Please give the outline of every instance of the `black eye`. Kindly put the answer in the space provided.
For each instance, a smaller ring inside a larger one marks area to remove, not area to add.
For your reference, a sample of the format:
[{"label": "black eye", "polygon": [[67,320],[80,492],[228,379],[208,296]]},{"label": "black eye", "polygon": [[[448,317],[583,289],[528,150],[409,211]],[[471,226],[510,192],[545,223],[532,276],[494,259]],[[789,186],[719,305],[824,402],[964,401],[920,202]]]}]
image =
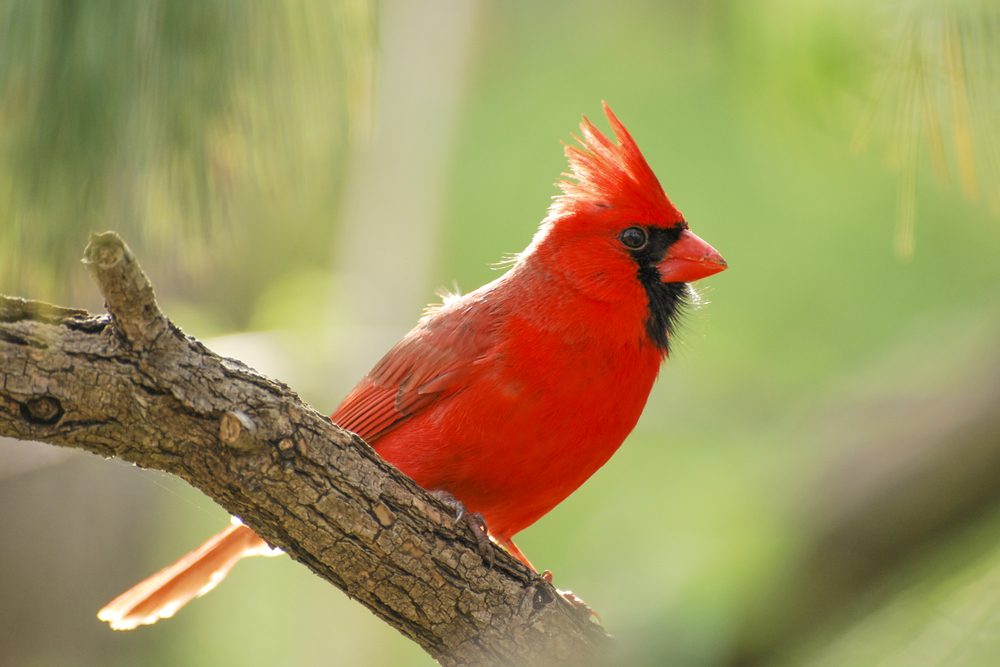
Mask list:
[{"label": "black eye", "polygon": [[648,236],[646,230],[641,227],[635,226],[623,230],[619,236],[620,243],[631,249],[636,250],[645,246],[648,240]]}]

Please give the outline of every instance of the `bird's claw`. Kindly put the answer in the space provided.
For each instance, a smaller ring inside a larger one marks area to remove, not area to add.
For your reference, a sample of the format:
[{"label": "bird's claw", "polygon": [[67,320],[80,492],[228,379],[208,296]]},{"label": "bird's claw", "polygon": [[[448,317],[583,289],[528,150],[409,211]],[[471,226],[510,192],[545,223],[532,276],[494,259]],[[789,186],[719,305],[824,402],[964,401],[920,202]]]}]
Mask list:
[{"label": "bird's claw", "polygon": [[476,539],[479,553],[488,568],[492,568],[495,561],[495,554],[483,515],[478,512],[468,512],[464,504],[449,492],[441,490],[433,490],[430,494],[455,511],[454,524],[463,523],[468,526]]},{"label": "bird's claw", "polygon": [[[602,620],[599,614],[592,608],[580,597],[571,591],[555,588],[557,593],[590,621],[602,626]],[[539,574],[539,578],[551,585],[553,584],[553,575],[551,571],[546,569]]]}]

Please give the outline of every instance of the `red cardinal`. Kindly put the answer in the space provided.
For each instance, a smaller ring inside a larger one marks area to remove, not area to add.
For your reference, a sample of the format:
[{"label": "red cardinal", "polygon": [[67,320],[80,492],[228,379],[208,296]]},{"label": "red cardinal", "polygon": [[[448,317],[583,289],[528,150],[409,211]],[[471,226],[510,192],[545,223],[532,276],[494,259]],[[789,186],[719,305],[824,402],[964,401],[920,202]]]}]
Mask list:
[{"label": "red cardinal", "polygon": [[[635,426],[668,348],[678,314],[692,293],[687,283],[722,271],[727,264],[711,246],[691,232],[681,213],[673,206],[627,130],[605,104],[617,142],[611,141],[584,117],[580,147],[565,146],[571,172],[534,237],[506,274],[469,294],[450,297],[434,308],[365,376],[332,415],[332,421],[364,438],[377,452],[425,488],[453,496],[471,513],[480,513],[493,539],[531,567],[511,538],[555,507],[607,461]],[[155,574],[109,603],[97,616],[116,629],[130,629],[169,616],[194,597],[207,592],[244,556],[268,553],[267,544],[246,526],[233,525],[171,566]]]}]

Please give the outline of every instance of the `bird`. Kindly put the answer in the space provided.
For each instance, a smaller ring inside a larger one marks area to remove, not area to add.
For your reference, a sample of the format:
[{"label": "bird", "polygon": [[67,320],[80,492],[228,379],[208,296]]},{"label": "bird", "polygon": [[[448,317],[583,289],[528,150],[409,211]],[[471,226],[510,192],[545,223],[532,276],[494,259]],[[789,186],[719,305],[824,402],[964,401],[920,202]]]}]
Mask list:
[{"label": "bird", "polygon": [[[670,200],[629,132],[606,103],[602,106],[615,138],[605,135],[584,115],[574,144],[563,144],[569,170],[557,183],[559,190],[531,241],[500,277],[465,295],[446,295],[371,369],[330,416],[337,425],[360,436],[384,458],[425,488],[452,502],[513,556],[535,570],[511,538],[554,508],[608,461],[636,425],[671,345],[681,313],[698,298],[690,283],[725,270],[727,263],[713,247],[692,232],[686,219]],[[109,602],[97,615],[115,629],[131,629],[171,616],[189,601],[213,588],[242,557],[277,553],[238,519],[204,544]]]}]

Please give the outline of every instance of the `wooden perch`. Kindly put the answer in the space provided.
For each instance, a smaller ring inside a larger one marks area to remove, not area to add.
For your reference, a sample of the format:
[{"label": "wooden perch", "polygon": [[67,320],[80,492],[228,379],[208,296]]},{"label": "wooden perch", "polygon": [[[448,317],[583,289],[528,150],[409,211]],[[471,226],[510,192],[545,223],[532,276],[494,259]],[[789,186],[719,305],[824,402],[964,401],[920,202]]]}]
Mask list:
[{"label": "wooden perch", "polygon": [[610,636],[564,599],[551,586],[497,547],[493,567],[484,566],[474,537],[463,524],[456,525],[450,510],[381,458],[368,445],[305,404],[287,386],[263,377],[239,361],[220,357],[173,325],[158,309],[151,286],[129,249],[114,232],[92,236],[83,258],[105,298],[108,316],[0,296],[0,435],[80,449],[175,474],[207,494],[273,544],[358,601],[445,665],[524,664],[554,665],[590,662],[610,647]]}]

